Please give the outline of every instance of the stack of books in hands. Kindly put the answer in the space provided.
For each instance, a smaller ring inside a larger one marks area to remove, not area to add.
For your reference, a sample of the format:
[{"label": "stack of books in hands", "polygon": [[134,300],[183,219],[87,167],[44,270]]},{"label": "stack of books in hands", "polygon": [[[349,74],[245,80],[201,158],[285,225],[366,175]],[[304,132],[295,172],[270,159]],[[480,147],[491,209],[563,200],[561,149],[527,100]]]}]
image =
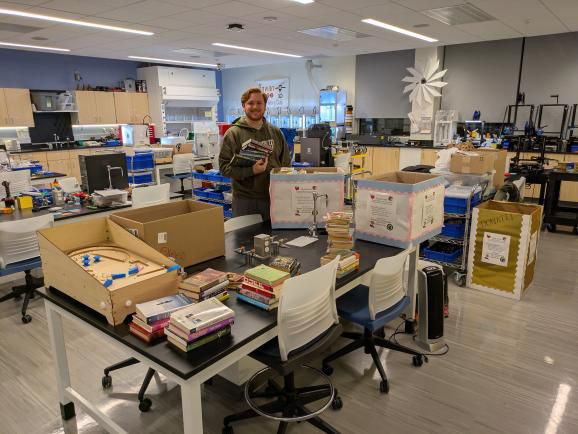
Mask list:
[{"label": "stack of books in hands", "polygon": [[231,326],[234,321],[234,311],[215,298],[210,299],[191,305],[180,310],[171,315],[169,324],[165,331],[169,343],[180,351],[187,352],[230,335],[231,331]]},{"label": "stack of books in hands", "polygon": [[129,332],[146,342],[151,343],[164,337],[165,335],[164,331],[169,322],[171,313],[183,308],[192,304],[193,300],[184,295],[178,294],[135,305],[136,311],[132,320],[129,324]]},{"label": "stack of books in hands", "polygon": [[231,162],[233,166],[249,167],[254,165],[257,161],[267,158],[273,151],[273,143],[270,141],[266,141],[260,142],[253,139],[249,139],[242,144],[239,153],[235,154]]},{"label": "stack of books in hands", "polygon": [[237,295],[238,299],[254,305],[262,309],[269,311],[277,308],[282,287],[285,280],[291,276],[288,272],[279,270],[265,265],[260,265],[245,271],[242,286]]},{"label": "stack of books in hands", "polygon": [[190,298],[195,302],[200,302],[210,298],[215,297],[221,301],[224,301],[230,297],[227,291],[229,282],[227,273],[208,268],[207,269],[184,280],[179,285],[179,293],[183,294]]},{"label": "stack of books in hands", "polygon": [[336,277],[341,278],[350,273],[359,269],[359,260],[360,256],[359,253],[348,250],[344,250],[340,251],[336,251],[332,253],[329,253],[322,257],[320,262],[322,266],[332,261],[336,256],[340,256]]},{"label": "stack of books in hands", "polygon": [[328,253],[332,254],[344,250],[351,250],[353,247],[353,240],[352,231],[350,227],[353,219],[353,214],[350,212],[332,212],[325,215],[326,228],[328,235]]}]

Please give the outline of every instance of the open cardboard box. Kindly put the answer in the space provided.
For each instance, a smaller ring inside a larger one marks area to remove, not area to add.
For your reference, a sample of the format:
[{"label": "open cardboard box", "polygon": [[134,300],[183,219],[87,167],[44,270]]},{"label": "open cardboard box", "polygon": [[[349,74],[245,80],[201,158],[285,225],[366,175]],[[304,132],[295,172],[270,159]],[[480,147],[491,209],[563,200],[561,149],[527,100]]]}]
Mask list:
[{"label": "open cardboard box", "polygon": [[190,200],[183,200],[141,208],[117,212],[109,216],[113,221],[126,229],[164,255],[175,260],[181,267],[187,267],[225,254],[223,209],[221,206]]},{"label": "open cardboard box", "polygon": [[179,280],[178,271],[157,273],[136,283],[114,289],[104,287],[101,282],[70,257],[69,253],[85,248],[100,246],[115,246],[120,247],[162,266],[170,267],[178,265],[107,218],[101,218],[45,229],[37,232],[45,284],[64,293],[105,316],[111,325],[121,324],[129,314],[134,313],[136,304],[177,293]]},{"label": "open cardboard box", "polygon": [[450,162],[450,171],[456,173],[481,174],[490,172],[494,170],[494,162],[497,156],[493,153],[478,153],[477,150],[475,154],[471,153],[465,154],[459,152],[452,154]]}]

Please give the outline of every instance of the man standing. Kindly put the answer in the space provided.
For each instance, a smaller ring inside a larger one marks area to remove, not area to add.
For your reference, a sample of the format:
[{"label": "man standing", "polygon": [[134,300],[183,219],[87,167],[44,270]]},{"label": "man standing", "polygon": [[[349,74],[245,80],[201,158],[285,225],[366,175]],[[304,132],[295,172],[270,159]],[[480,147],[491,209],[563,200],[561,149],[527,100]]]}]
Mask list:
[{"label": "man standing", "polygon": [[[240,216],[260,213],[264,221],[270,220],[270,199],[269,194],[270,172],[273,168],[290,166],[290,159],[288,147],[284,137],[279,128],[268,123],[264,117],[267,100],[267,96],[258,88],[250,88],[241,95],[241,102],[245,115],[234,121],[232,126],[225,134],[219,157],[219,165],[222,175],[232,178],[233,194],[233,216]],[[266,158],[257,161],[254,165],[246,167],[236,166],[233,160],[233,156],[241,151],[241,145],[249,139],[272,144],[273,152]]]}]

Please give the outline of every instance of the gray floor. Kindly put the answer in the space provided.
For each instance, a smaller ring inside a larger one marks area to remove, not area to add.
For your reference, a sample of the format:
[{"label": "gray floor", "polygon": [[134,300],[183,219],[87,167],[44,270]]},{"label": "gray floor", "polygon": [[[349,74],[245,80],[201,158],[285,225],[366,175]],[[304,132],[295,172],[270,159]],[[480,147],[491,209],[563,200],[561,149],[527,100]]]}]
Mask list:
[{"label": "gray floor", "polygon": [[[389,395],[381,395],[378,390],[378,375],[369,357],[359,351],[335,363],[334,382],[343,397],[344,407],[340,412],[328,410],[323,417],[344,433],[492,433],[578,433],[578,238],[569,234],[544,233],[540,243],[537,275],[525,298],[519,302],[452,286],[450,316],[446,323],[446,337],[451,349],[447,356],[435,358],[421,368],[413,368],[409,356],[383,351],[381,355],[390,378],[391,389]],[[0,433],[103,433],[90,418],[77,409],[78,417],[63,427],[60,418],[42,300],[34,299],[31,307],[32,323],[23,326],[18,313],[19,305],[11,301],[0,305]],[[113,390],[105,393],[99,385],[103,367],[123,358],[123,354],[85,331],[65,322],[73,385],[92,398],[119,423],[132,433],[176,433],[181,431],[182,421],[179,389],[171,383],[162,391],[153,383],[150,390],[154,405],[149,413],[141,415],[133,399],[145,371],[139,365],[115,373]],[[245,407],[217,385],[204,387],[204,432],[221,433],[222,416]],[[236,425],[235,433],[275,433],[275,425],[260,419]],[[305,433],[316,432],[303,423],[292,427],[288,432]],[[402,336],[400,340],[407,343],[408,337]],[[0,295],[8,290],[4,284]]]}]

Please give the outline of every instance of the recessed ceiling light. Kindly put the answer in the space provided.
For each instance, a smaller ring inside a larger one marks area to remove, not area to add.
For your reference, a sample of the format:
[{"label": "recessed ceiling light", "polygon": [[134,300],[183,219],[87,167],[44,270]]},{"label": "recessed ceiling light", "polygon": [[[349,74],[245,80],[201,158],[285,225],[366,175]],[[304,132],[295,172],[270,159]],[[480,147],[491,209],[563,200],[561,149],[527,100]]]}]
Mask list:
[{"label": "recessed ceiling light", "polygon": [[201,63],[169,59],[157,58],[138,56],[128,56],[128,58],[141,60],[145,60],[154,62],[165,63],[172,63],[190,65],[197,66],[201,66],[213,68],[217,68],[220,66],[216,64]]},{"label": "recessed ceiling light", "polygon": [[248,51],[269,54],[277,55],[295,58],[302,58],[303,56],[285,53],[265,50],[247,47],[232,45],[220,43],[213,43],[212,45],[221,47],[230,48]]},{"label": "recessed ceiling light", "polygon": [[402,28],[385,23],[374,19],[363,19],[362,22],[389,30],[429,42],[438,42],[438,40],[430,37],[413,32]]},{"label": "recessed ceiling light", "polygon": [[309,4],[314,3],[315,0],[290,0],[292,1],[303,4]]},{"label": "recessed ceiling light", "polygon": [[48,21],[94,28],[115,31],[151,36],[155,34],[152,32],[144,31],[106,25],[83,21],[68,19],[57,17],[38,14],[30,13],[22,11],[0,8],[0,14],[5,15],[16,16],[28,18]]},{"label": "recessed ceiling light", "polygon": [[242,24],[236,23],[231,23],[233,24],[228,24],[226,28],[227,30],[235,32],[240,32],[245,30],[244,26]]},{"label": "recessed ceiling light", "polygon": [[307,35],[312,36],[344,42],[354,40],[360,38],[364,38],[369,37],[369,35],[345,29],[334,26],[325,26],[323,27],[315,28],[311,29],[299,30],[299,32]]},{"label": "recessed ceiling light", "polygon": [[70,52],[70,50],[69,49],[40,46],[13,43],[5,42],[0,42],[0,46],[12,47],[19,48],[28,48],[46,50],[55,51],[66,52]]},{"label": "recessed ceiling light", "polygon": [[273,22],[278,20],[278,18],[274,16],[267,16],[263,17],[263,20],[269,22]]},{"label": "recessed ceiling light", "polygon": [[479,8],[469,3],[464,4],[422,11],[421,13],[427,16],[450,26],[477,23],[495,20],[495,18]]}]

